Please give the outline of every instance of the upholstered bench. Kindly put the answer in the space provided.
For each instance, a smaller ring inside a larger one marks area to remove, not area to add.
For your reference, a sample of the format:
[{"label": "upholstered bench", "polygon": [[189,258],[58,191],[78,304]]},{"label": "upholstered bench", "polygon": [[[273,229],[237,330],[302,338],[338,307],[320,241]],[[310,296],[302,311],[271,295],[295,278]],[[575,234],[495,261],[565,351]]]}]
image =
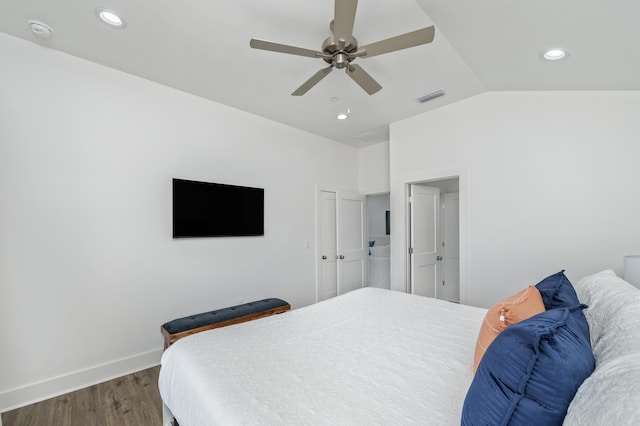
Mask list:
[{"label": "upholstered bench", "polygon": [[180,338],[206,330],[222,327],[257,319],[276,314],[282,313],[290,309],[290,304],[283,300],[276,298],[265,299],[202,313],[181,318],[170,321],[162,325],[161,330],[165,340],[164,345],[165,349]]}]

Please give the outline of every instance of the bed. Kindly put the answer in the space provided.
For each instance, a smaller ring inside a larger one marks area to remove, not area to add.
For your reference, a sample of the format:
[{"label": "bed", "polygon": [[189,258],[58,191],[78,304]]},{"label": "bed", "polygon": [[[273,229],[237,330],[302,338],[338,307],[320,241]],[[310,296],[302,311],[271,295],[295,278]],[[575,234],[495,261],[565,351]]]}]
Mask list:
[{"label": "bed", "polygon": [[[476,341],[487,310],[383,289],[363,288],[323,302],[268,318],[204,332],[180,340],[167,349],[162,356],[159,386],[165,409],[165,426],[170,425],[174,417],[182,426],[253,424],[286,425],[377,425],[408,424],[459,425],[467,404],[465,399],[477,380],[472,371]],[[640,424],[640,291],[620,279],[610,270],[580,280],[575,287],[581,302],[592,306],[584,311],[591,330],[590,342],[595,356],[595,370],[580,386],[566,414],[565,424]]]}]

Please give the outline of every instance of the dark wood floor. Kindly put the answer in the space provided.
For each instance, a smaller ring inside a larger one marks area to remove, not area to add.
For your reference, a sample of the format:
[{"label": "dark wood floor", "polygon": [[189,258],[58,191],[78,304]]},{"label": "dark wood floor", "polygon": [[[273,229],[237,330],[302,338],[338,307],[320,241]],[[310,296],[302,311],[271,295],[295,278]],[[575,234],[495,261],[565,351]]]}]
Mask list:
[{"label": "dark wood floor", "polygon": [[162,404],[157,385],[159,366],[148,369],[34,404],[11,411],[2,414],[2,426],[162,426]]}]

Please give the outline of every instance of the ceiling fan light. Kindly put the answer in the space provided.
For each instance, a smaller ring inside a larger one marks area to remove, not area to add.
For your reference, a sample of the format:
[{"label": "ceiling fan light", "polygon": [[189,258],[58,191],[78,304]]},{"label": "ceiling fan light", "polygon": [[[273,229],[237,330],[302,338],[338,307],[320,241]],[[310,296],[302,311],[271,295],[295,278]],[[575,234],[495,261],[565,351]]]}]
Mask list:
[{"label": "ceiling fan light", "polygon": [[565,59],[569,56],[569,52],[563,49],[555,48],[554,49],[550,49],[544,52],[543,56],[545,60],[554,61],[564,59]]}]

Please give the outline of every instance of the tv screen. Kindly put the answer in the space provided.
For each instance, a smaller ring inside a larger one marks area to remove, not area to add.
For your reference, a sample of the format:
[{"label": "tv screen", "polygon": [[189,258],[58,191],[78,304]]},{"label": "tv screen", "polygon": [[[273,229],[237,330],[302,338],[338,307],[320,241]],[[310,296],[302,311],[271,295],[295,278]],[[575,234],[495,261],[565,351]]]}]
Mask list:
[{"label": "tv screen", "polygon": [[205,182],[194,181],[173,178],[173,238],[198,237],[260,236],[264,235],[264,189]]}]

